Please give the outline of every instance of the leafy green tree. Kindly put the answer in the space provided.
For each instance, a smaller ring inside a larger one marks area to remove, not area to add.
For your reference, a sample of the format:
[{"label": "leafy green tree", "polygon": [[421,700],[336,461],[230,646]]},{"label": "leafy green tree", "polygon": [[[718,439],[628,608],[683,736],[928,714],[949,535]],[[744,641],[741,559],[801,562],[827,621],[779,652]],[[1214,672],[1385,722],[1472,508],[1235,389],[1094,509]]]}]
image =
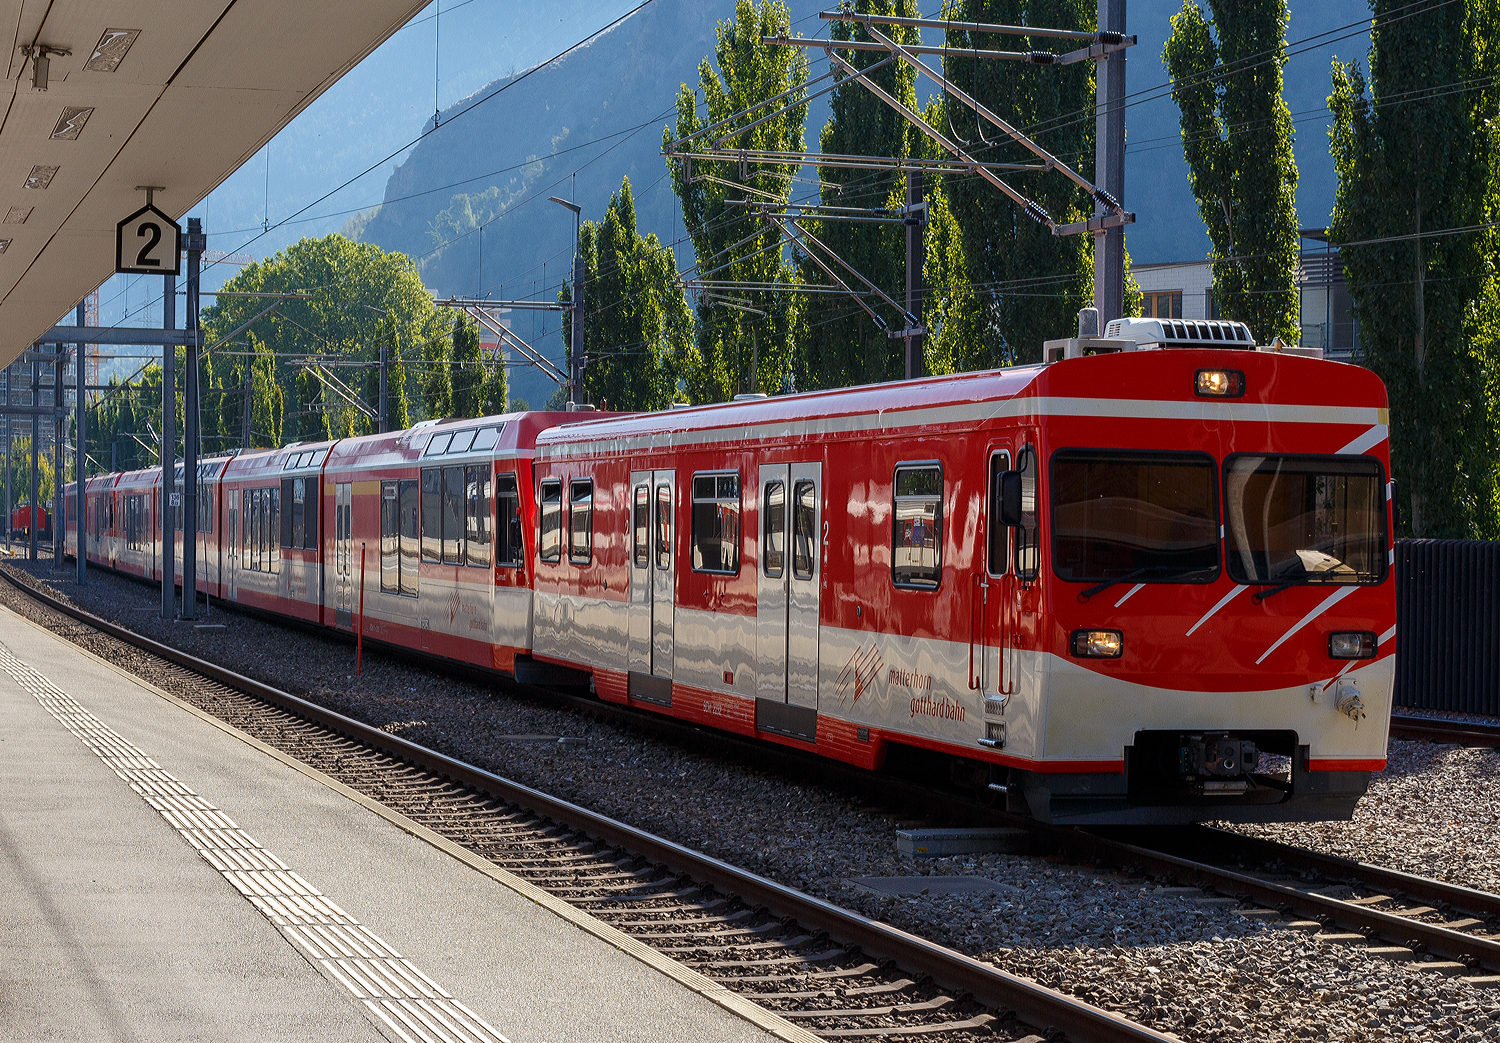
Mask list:
[{"label": "leafy green tree", "polygon": [[[1010,199],[979,177],[948,178],[948,202],[962,233],[964,257],[982,319],[972,330],[979,338],[968,351],[969,369],[1041,360],[1043,340],[1066,336],[1076,328],[1076,312],[1092,300],[1093,247],[1090,235],[1057,236],[1022,212]],[[1034,139],[1090,181],[1094,170],[1094,73],[1092,61],[1053,67],[969,58],[950,53],[942,62],[946,76],[956,85],[1013,126],[1034,129]],[[1035,25],[1084,31],[1095,29],[1095,4],[1089,0],[957,0],[943,8],[950,20]],[[1033,163],[1036,158],[954,98],[946,98],[938,128],[988,161]],[[1092,201],[1071,182],[1053,171],[1006,175],[1007,182],[1046,209],[1059,223],[1083,220],[1092,214]],[[994,37],[949,29],[945,42],[952,48],[994,48]],[[1006,46],[1017,50],[1057,50],[1055,39],[1009,37]]]},{"label": "leafy green tree", "polygon": [[943,374],[984,368],[984,316],[968,275],[962,231],[951,210],[945,189],[938,181],[928,193],[928,223],[924,236],[925,259],[924,280],[927,289],[924,306],[923,322],[930,334],[924,338],[924,360],[928,374]]},{"label": "leafy green tree", "polygon": [[[587,274],[585,332],[588,363],[583,375],[583,391],[589,401],[619,410],[657,410],[667,408],[677,396],[679,378],[685,381],[698,367],[692,315],[677,276],[674,256],[655,235],[640,236],[629,177],[611,199],[602,223],[585,222],[580,233]],[[563,343],[571,343],[572,315],[564,312]]]},{"label": "leafy green tree", "polygon": [[[798,388],[839,387],[897,379],[905,376],[904,341],[890,338],[857,303],[845,295],[807,294],[801,317],[802,334],[796,369]],[[840,76],[845,81],[832,93],[831,116],[820,134],[820,151],[825,154],[900,157],[926,154],[926,138],[902,116],[858,82]],[[906,232],[903,225],[817,220],[807,222],[808,231],[904,307]],[[895,171],[872,172],[835,167],[819,167],[820,197],[824,205],[857,208],[900,208],[905,204],[905,178]],[[875,84],[916,111],[915,71],[905,63],[894,61],[869,74]],[[914,0],[857,0],[853,9],[861,13],[915,17],[921,13]],[[834,285],[803,248],[795,255],[803,283],[830,290]],[[872,39],[864,26],[834,21],[829,28],[832,39],[866,41]],[[900,44],[920,44],[920,30],[899,26],[880,26],[880,31]],[[871,51],[839,52],[854,67],[865,70],[885,56]],[[904,326],[903,317],[882,301],[867,299],[891,330]],[[848,273],[833,265],[846,285],[855,283]]]},{"label": "leafy green tree", "polygon": [[1185,0],[1181,11],[1172,18],[1172,32],[1164,47],[1163,60],[1173,80],[1172,94],[1178,106],[1191,185],[1213,246],[1214,299],[1222,316],[1246,322],[1262,343],[1279,336],[1291,344],[1300,340],[1295,276],[1299,247],[1295,192],[1297,180],[1291,116],[1282,96],[1288,10],[1285,0],[1207,0],[1213,15],[1208,19],[1194,0]]},{"label": "leafy green tree", "polygon": [[[693,401],[723,400],[753,385],[760,390],[778,391],[790,384],[797,304],[795,268],[783,256],[780,231],[771,220],[733,202],[754,199],[784,205],[790,194],[795,168],[756,163],[692,161],[690,171],[680,159],[668,158],[673,187],[681,203],[684,225],[696,249],[700,277],[743,284],[728,293],[732,302],[754,311],[727,306],[718,293],[700,299],[696,328],[700,365],[683,375]],[[790,34],[790,18],[784,2],[767,0],[758,7],[750,0],[737,0],[735,21],[719,24],[715,54],[718,70],[705,58],[698,71],[707,114],[699,117],[695,93],[684,84],[678,95],[676,124],[663,132],[665,145],[806,82],[808,62],[801,49],[764,44],[763,37]],[[732,126],[711,136],[713,140],[729,132],[729,146],[799,153],[804,151],[805,101],[750,130],[735,132]],[[736,123],[741,127],[775,110],[766,106]]]},{"label": "leafy green tree", "polygon": [[[18,435],[12,438],[10,462],[11,497],[13,505],[20,505],[30,499],[30,453],[31,441],[29,434],[24,436]],[[43,449],[38,455],[37,467],[38,481],[38,502],[50,513],[55,489],[55,478],[49,443],[43,442]]]},{"label": "leafy green tree", "polygon": [[485,414],[484,404],[486,375],[478,326],[464,311],[458,309],[454,324],[452,338],[453,351],[450,365],[453,409],[454,416],[477,417]]},{"label": "leafy green tree", "polygon": [[[255,317],[271,303],[264,297],[221,295],[202,313],[206,340],[210,345],[246,324],[274,359],[275,383],[285,392],[285,427],[292,437],[325,437],[330,433],[372,429],[361,413],[345,405],[304,415],[307,403],[320,401],[322,388],[308,388],[288,356],[315,355],[359,361],[377,361],[382,337],[397,336],[401,343],[418,345],[436,341],[446,345],[450,319],[439,313],[410,258],[334,234],[318,239],[303,239],[270,258],[248,266],[225,284],[225,291],[298,294],[263,317]],[[266,426],[256,417],[257,439],[283,427],[283,419]],[[332,370],[334,375],[358,388],[360,380],[344,380],[349,371]],[[234,366],[228,366],[220,379],[234,382]],[[222,437],[238,439],[238,431],[226,428]]]},{"label": "leafy green tree", "polygon": [[1330,139],[1339,183],[1329,234],[1340,249],[1359,327],[1359,347],[1366,361],[1385,381],[1391,402],[1391,461],[1405,507],[1402,513],[1406,530],[1419,537],[1500,537],[1500,342],[1496,263],[1500,245],[1493,223],[1500,210],[1500,130],[1495,121],[1500,95],[1496,82],[1500,15],[1494,5],[1476,0],[1436,5],[1411,18],[1404,3],[1376,0],[1368,86],[1356,63],[1334,63],[1330,105],[1335,117]]},{"label": "leafy green tree", "polygon": [[423,375],[422,380],[423,398],[427,419],[440,419],[454,416],[453,387],[450,372],[451,341],[447,334],[430,338],[422,348]]}]

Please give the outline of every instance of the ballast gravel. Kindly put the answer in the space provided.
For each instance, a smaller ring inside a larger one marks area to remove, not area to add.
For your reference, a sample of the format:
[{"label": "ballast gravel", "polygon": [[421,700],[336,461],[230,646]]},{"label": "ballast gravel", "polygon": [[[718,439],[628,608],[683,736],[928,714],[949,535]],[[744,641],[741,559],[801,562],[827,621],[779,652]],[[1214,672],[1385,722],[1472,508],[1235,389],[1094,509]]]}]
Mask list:
[{"label": "ballast gravel", "polygon": [[1374,776],[1369,793],[1359,804],[1351,821],[1225,827],[1289,844],[1423,875],[1485,891],[1500,892],[1500,755],[1489,748],[1462,748],[1419,741],[1392,740],[1389,745],[1387,770]]},{"label": "ballast gravel", "polygon": [[[159,589],[93,570],[82,589],[47,563],[10,562],[70,602],[140,632],[484,768],[600,811],[1196,1043],[1500,1039],[1500,992],[1325,941],[1187,890],[1022,855],[997,854],[914,861],[895,852],[897,817],[845,795],[729,764],[544,703],[503,683],[463,680],[366,648],[363,676],[354,677],[354,648],[341,640],[221,609],[194,624],[158,620]],[[1353,823],[1257,827],[1252,832],[1492,890],[1500,889],[1493,857],[1500,811],[1500,754],[1395,740],[1389,762]],[[851,878],[913,875],[982,877],[997,884],[993,892],[885,896],[851,882]],[[32,619],[55,618],[0,582],[0,602]],[[75,627],[59,627],[98,654],[120,654],[114,641]],[[539,737],[585,739],[568,745]]]}]

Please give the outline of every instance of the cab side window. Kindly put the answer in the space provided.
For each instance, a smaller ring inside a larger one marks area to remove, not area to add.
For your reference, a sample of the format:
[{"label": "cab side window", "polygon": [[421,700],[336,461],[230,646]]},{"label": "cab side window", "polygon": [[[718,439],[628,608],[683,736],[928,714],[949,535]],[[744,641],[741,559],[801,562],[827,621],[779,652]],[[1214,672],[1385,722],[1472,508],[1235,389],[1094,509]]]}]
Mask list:
[{"label": "cab side window", "polygon": [[893,489],[892,581],[896,587],[936,590],[941,580],[943,534],[943,475],[940,465],[932,464],[900,465],[895,470]]},{"label": "cab side window", "polygon": [[502,472],[496,477],[497,525],[496,565],[519,567],[524,559],[524,550],[517,477],[515,472]]}]

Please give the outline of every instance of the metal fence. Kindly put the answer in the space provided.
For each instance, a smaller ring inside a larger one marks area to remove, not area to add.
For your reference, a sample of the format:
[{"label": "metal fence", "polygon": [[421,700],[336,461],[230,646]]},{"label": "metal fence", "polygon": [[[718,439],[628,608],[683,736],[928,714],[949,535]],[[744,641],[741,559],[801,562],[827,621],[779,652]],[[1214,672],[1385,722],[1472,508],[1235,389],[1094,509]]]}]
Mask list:
[{"label": "metal fence", "polygon": [[1395,702],[1397,706],[1500,715],[1500,541],[1413,539],[1395,543],[1395,569],[1398,634],[1396,656]]}]

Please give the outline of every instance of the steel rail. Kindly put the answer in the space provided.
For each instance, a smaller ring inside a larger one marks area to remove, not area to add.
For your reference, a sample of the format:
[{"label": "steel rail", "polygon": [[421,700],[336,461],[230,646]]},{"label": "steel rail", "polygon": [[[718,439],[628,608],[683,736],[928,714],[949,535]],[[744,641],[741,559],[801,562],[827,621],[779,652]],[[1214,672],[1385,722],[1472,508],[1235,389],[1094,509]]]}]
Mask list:
[{"label": "steel rail", "polygon": [[1289,909],[1308,918],[1335,923],[1352,931],[1370,932],[1394,943],[1492,970],[1500,970],[1500,938],[1485,937],[1305,891],[1242,873],[1081,831],[1050,826],[1046,835],[1073,856],[1137,867],[1231,897],[1238,897],[1272,909]]},{"label": "steel rail", "polygon": [[1188,839],[1187,846],[1222,848],[1262,861],[1278,861],[1290,867],[1313,871],[1334,880],[1353,881],[1389,894],[1446,906],[1479,917],[1500,917],[1500,895],[1422,876],[1260,838],[1208,826],[1197,826],[1198,835]]},{"label": "steel rail", "polygon": [[504,800],[638,854],[781,916],[787,916],[878,959],[891,959],[903,967],[928,974],[939,987],[969,994],[979,1003],[1000,1010],[1012,1010],[1021,1021],[1046,1030],[1059,1029],[1077,1043],[1176,1043],[1175,1038],[1027,979],[1015,975],[655,835],[400,738],[243,675],[165,645],[54,598],[0,569],[6,581],[26,596],[118,640],[283,709],[463,785]]},{"label": "steel rail", "polygon": [[1413,739],[1423,739],[1437,743],[1458,745],[1470,747],[1500,747],[1500,726],[1466,721],[1452,721],[1395,714],[1391,718],[1390,734],[1394,737]]}]

